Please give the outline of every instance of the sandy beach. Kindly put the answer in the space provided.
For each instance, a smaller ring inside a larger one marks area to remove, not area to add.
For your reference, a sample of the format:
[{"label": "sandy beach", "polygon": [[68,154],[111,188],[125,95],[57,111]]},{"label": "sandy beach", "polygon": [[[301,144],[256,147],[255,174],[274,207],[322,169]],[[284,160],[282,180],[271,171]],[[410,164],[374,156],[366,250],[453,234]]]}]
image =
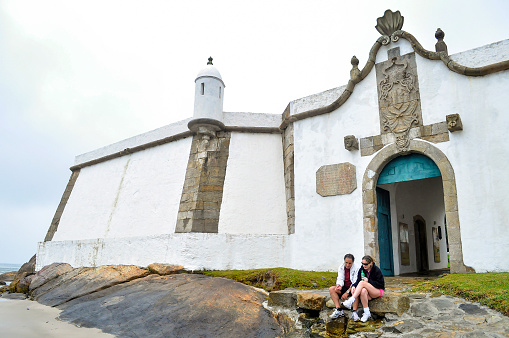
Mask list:
[{"label": "sandy beach", "polygon": [[115,337],[114,335],[103,333],[100,329],[79,327],[56,319],[62,310],[42,305],[34,301],[26,300],[13,300],[0,298],[0,337],[10,338],[53,337]]}]

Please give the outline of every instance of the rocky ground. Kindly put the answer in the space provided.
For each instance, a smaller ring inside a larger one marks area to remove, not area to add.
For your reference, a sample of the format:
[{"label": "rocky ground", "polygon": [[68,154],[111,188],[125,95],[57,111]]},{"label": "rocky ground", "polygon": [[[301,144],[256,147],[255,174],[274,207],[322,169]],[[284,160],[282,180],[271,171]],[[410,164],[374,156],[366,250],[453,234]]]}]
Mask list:
[{"label": "rocky ground", "polygon": [[97,328],[120,337],[240,337],[244,336],[269,337],[282,336],[283,330],[275,316],[261,305],[267,296],[266,292],[228,279],[207,277],[203,275],[184,273],[182,267],[177,266],[154,264],[147,269],[134,266],[104,266],[96,268],[72,268],[69,264],[55,263],[28,277],[24,274],[10,284],[11,291],[19,291],[5,296],[12,299],[23,295],[18,292],[25,290],[27,285],[29,297],[42,304],[61,308],[60,318],[79,326]]},{"label": "rocky ground", "polygon": [[[334,306],[326,289],[305,292],[321,296],[326,305],[322,310],[317,312],[306,308],[313,308],[307,305],[299,305],[298,295],[303,290],[287,290],[296,294],[295,306],[270,306],[270,297],[267,307],[273,311],[289,317],[299,322],[297,330],[288,334],[287,337],[341,337],[345,336],[354,337],[423,337],[444,338],[453,337],[457,338],[470,337],[509,337],[509,318],[499,313],[477,303],[472,303],[460,298],[445,296],[439,293],[407,293],[411,286],[423,278],[393,277],[386,278],[387,298],[385,303],[370,305],[371,310],[379,314],[374,314],[374,318],[366,323],[355,322],[350,319],[351,311],[345,309],[346,317],[332,320],[328,317],[332,312]],[[408,296],[409,303],[388,301],[391,297],[395,299]],[[360,309],[359,315],[363,314]]]},{"label": "rocky ground", "polygon": [[347,317],[332,320],[328,318],[333,306],[328,295],[328,290],[288,290],[270,293],[227,279],[186,273],[181,266],[153,264],[146,268],[131,266],[106,266],[95,268],[73,268],[67,264],[54,263],[35,274],[31,265],[22,267],[9,286],[11,293],[4,292],[1,296],[12,299],[29,297],[41,303],[61,309],[60,318],[79,326],[99,328],[106,332],[122,337],[181,337],[185,336],[212,337],[337,337],[349,335],[353,337],[509,337],[509,318],[486,307],[457,298],[434,294],[405,293],[416,280],[409,278],[386,278],[387,295],[377,302],[369,303],[375,318],[367,323],[354,322],[348,319],[352,311],[346,311]]}]

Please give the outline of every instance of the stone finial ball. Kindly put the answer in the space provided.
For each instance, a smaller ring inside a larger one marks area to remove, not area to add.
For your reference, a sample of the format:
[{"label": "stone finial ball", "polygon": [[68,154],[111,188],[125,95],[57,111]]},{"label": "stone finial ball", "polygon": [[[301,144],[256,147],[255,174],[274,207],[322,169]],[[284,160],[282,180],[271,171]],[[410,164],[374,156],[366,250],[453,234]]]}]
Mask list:
[{"label": "stone finial ball", "polygon": [[436,39],[440,39],[439,40],[444,38],[445,37],[445,33],[439,28],[438,28],[435,34]]}]

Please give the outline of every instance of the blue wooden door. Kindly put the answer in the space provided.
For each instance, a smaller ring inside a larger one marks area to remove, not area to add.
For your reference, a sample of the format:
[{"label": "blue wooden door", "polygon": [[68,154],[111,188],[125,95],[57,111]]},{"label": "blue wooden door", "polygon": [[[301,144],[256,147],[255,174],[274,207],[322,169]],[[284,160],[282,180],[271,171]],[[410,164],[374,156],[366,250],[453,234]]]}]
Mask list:
[{"label": "blue wooden door", "polygon": [[376,187],[377,201],[378,231],[378,236],[380,260],[380,268],[384,276],[394,276],[393,256],[392,237],[390,211],[390,199],[389,192],[383,189]]}]

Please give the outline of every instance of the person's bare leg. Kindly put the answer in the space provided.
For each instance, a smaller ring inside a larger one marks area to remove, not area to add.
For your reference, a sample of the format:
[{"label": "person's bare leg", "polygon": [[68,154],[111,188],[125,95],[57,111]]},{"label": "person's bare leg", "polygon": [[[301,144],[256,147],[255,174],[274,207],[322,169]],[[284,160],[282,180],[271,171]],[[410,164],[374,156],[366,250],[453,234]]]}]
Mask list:
[{"label": "person's bare leg", "polygon": [[336,291],[336,286],[331,286],[329,289],[330,294],[331,298],[333,301],[336,308],[340,308],[339,295]]},{"label": "person's bare leg", "polygon": [[361,281],[356,288],[354,293],[355,294],[351,295],[357,299],[361,293],[362,289],[364,288],[366,284],[370,284],[369,283],[362,281]]},{"label": "person's bare leg", "polygon": [[368,296],[369,296],[368,292],[366,288],[363,288],[361,292],[361,293],[360,297],[363,308],[367,308],[368,306]]},{"label": "person's bare leg", "polygon": [[359,298],[356,298],[352,306],[352,318],[354,321],[358,321],[361,319],[358,316],[357,311],[359,302]]},{"label": "person's bare leg", "polygon": [[356,298],[352,306],[352,310],[355,311],[357,311],[359,302],[359,298]]},{"label": "person's bare leg", "polygon": [[376,288],[372,285],[368,283],[364,287],[367,291],[369,295],[372,299],[380,297],[381,294],[379,289]]}]

